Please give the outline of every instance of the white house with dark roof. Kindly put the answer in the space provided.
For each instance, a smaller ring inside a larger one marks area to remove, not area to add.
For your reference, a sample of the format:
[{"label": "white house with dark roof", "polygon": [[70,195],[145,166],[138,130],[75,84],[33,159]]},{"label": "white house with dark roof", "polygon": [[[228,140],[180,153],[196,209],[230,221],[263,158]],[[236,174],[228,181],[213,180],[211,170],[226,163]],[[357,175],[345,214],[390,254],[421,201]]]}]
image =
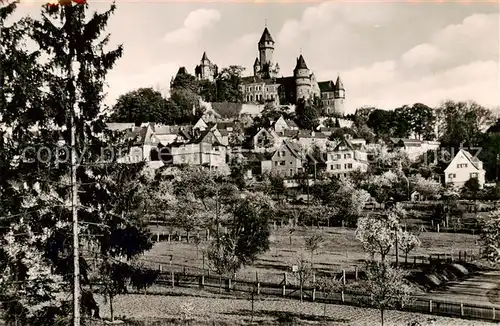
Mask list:
[{"label": "white house with dark roof", "polygon": [[469,152],[465,150],[461,149],[457,154],[452,160],[448,166],[444,171],[445,175],[444,178],[445,184],[450,185],[457,187],[462,187],[469,179],[473,178],[477,178],[479,183],[480,188],[483,188],[485,181],[485,171],[483,168],[483,163]]},{"label": "white house with dark roof", "polygon": [[337,176],[346,176],[350,173],[357,171],[366,172],[368,168],[368,162],[366,149],[363,142],[354,142],[354,143],[347,139],[342,139],[334,149],[326,152],[326,173]]}]

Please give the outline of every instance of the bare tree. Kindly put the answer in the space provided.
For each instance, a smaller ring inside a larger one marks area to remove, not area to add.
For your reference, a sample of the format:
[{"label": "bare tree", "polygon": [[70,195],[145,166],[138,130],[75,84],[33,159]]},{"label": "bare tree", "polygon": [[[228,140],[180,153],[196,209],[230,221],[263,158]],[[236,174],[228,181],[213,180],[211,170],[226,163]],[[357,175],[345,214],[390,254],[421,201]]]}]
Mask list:
[{"label": "bare tree", "polygon": [[312,263],[310,262],[301,254],[300,256],[296,258],[296,262],[297,266],[296,270],[294,272],[299,282],[300,292],[300,301],[303,302],[303,288],[305,284],[309,281],[313,274]]},{"label": "bare tree", "polygon": [[[318,289],[323,293],[325,298],[329,298],[335,293],[344,290],[345,286],[343,283],[332,274],[333,275],[323,277],[318,280]],[[324,305],[323,317],[326,318],[326,313],[327,303],[326,299]]]},{"label": "bare tree", "polygon": [[323,236],[319,234],[315,234],[310,237],[305,238],[305,244],[306,248],[311,254],[311,268],[313,268],[314,262],[314,255],[317,250],[321,247],[325,240]]}]

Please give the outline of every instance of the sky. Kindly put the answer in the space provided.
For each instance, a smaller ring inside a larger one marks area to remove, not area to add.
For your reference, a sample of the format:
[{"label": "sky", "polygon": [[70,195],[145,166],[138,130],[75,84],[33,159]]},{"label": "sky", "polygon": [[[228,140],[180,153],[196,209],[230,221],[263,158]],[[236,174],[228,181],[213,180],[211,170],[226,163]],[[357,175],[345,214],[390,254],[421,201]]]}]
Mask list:
[{"label": "sky", "polygon": [[[170,81],[180,66],[185,66],[192,75],[205,50],[211,61],[221,68],[231,65],[241,65],[246,68],[245,75],[252,75],[252,66],[258,52],[257,43],[266,24],[275,42],[275,58],[284,76],[292,75],[297,57],[302,53],[308,66],[319,81],[336,79],[339,74],[346,89],[346,110],[353,113],[357,107],[368,106],[390,109],[419,102],[435,106],[446,100],[472,100],[491,108],[500,107],[500,28],[499,3],[494,1],[390,1],[283,1],[279,0],[231,1],[150,1],[116,0],[117,10],[110,20],[107,31],[111,34],[112,44],[123,44],[125,53],[107,77],[107,104],[112,105],[118,96],[140,87],[154,87],[167,95]],[[36,16],[39,4],[23,4],[18,13]],[[88,0],[91,10],[104,11],[111,2]]]}]

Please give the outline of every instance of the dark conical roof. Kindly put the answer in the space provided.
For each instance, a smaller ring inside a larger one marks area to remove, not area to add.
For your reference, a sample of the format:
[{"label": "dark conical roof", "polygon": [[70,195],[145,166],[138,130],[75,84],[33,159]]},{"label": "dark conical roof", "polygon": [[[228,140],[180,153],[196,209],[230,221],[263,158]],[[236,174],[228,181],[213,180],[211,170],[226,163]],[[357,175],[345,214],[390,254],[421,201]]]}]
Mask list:
[{"label": "dark conical roof", "polygon": [[209,60],[206,54],[206,52],[204,52],[202,57],[201,61],[208,61]]},{"label": "dark conical roof", "polygon": [[270,33],[266,27],[264,30],[259,42],[259,44],[262,44],[266,42],[270,42],[274,43],[274,41]]},{"label": "dark conical roof", "polygon": [[254,66],[260,65],[259,59],[256,57],[254,64]]},{"label": "dark conical roof", "polygon": [[297,63],[295,69],[308,69],[308,68],[302,55],[301,54],[297,60]]},{"label": "dark conical roof", "polygon": [[335,90],[345,90],[345,89],[342,82],[340,78],[340,76],[338,76],[338,77],[335,84]]}]

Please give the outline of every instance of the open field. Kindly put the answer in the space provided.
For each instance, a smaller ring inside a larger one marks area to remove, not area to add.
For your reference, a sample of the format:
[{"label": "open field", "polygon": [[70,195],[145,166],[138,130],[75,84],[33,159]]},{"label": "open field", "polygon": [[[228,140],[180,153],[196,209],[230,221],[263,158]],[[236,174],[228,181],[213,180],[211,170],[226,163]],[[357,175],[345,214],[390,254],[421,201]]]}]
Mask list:
[{"label": "open field", "polygon": [[[257,271],[261,281],[281,281],[284,271],[288,271],[295,262],[298,255],[302,252],[310,259],[310,254],[305,249],[304,241],[306,237],[319,233],[323,234],[326,240],[324,244],[314,256],[314,263],[316,269],[338,273],[343,269],[351,273],[356,265],[361,266],[363,260],[369,258],[363,250],[360,242],[355,239],[354,229],[340,228],[310,228],[299,228],[292,235],[292,244],[290,244],[289,229],[285,228],[280,228],[272,232],[270,250],[259,257],[253,265],[247,266],[236,274],[239,279],[254,280]],[[140,259],[157,268],[159,264],[166,266],[171,265],[186,266],[190,269],[201,271],[204,267],[202,249],[207,244],[203,240],[197,251],[195,244],[175,241],[156,243],[152,249]],[[422,243],[421,247],[410,253],[408,262],[413,262],[412,256],[427,256],[431,254],[445,254],[458,256],[459,251],[477,254],[479,249],[477,236],[465,234],[424,232],[419,236]],[[400,251],[400,262],[404,261],[404,255]],[[207,261],[205,261],[205,268],[207,268]],[[391,259],[395,260],[394,253]],[[153,232],[158,230],[153,228]]]},{"label": "open field", "polygon": [[[178,318],[182,320],[186,315],[189,319],[197,321],[196,325],[242,325],[249,324],[251,317],[251,302],[248,298],[225,295],[215,295],[203,291],[190,289],[171,289],[170,295],[166,296],[132,294],[115,297],[114,306],[115,316],[136,319],[165,318]],[[315,303],[264,297],[254,302],[254,325],[342,325],[371,326],[380,324],[380,315],[379,310],[337,305],[326,305],[326,320],[324,314],[325,304]],[[385,325],[403,326],[407,325],[412,321],[417,321],[423,326],[431,325],[440,326],[492,325],[491,323],[441,317],[396,311],[385,311]],[[109,308],[100,297],[101,317],[109,317]]]}]

